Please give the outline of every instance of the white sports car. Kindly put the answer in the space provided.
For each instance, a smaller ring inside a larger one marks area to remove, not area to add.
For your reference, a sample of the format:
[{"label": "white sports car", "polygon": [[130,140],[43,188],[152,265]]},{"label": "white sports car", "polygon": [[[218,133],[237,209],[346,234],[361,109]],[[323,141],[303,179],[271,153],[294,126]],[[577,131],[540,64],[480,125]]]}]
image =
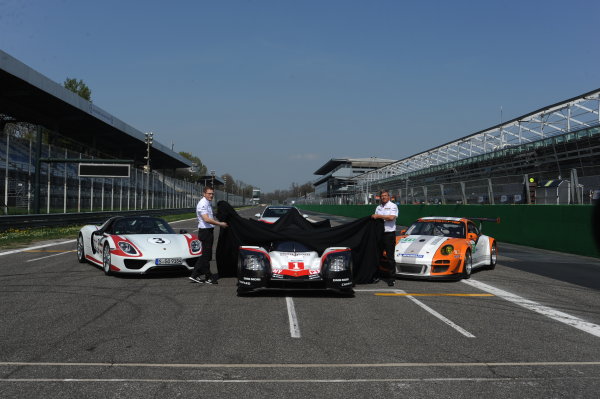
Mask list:
[{"label": "white sports car", "polygon": [[80,263],[88,262],[102,267],[106,275],[114,273],[141,274],[165,271],[192,271],[196,260],[202,253],[202,246],[196,235],[189,234],[183,231],[179,234],[175,233],[168,223],[161,218],[142,216],[117,216],[109,219],[102,225],[86,225],[79,232],[77,243],[77,256]]},{"label": "white sports car", "polygon": [[[258,220],[265,223],[272,224],[276,222],[279,218],[283,216],[292,210],[296,211],[300,213],[298,209],[292,206],[267,206],[262,213],[257,213],[255,216]],[[305,218],[308,218],[308,215],[305,214],[301,215]]]},{"label": "white sports car", "polygon": [[250,291],[265,288],[323,288],[351,294],[352,290],[352,259],[350,247],[329,247],[321,255],[298,242],[292,241],[280,241],[271,243],[268,249],[256,246],[241,246],[239,250],[238,271],[238,296]]}]

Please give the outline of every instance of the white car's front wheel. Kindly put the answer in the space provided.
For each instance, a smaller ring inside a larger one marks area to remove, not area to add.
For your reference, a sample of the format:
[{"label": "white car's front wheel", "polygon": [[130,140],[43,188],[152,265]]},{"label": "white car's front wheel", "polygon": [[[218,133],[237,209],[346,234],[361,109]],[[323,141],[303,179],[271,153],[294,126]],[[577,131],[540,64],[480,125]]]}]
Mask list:
[{"label": "white car's front wheel", "polygon": [[85,252],[84,243],[82,234],[79,234],[77,242],[77,258],[79,263],[86,263]]},{"label": "white car's front wheel", "polygon": [[103,262],[103,268],[104,272],[107,276],[112,274],[110,269],[111,259],[110,248],[108,244],[105,244],[103,248],[103,252],[102,256]]}]

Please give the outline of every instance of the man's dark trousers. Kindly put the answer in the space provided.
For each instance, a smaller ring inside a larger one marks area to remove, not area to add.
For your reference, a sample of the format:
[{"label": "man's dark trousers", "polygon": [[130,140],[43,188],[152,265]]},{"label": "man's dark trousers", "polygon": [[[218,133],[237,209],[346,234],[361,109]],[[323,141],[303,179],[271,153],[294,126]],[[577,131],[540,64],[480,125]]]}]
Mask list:
[{"label": "man's dark trousers", "polygon": [[198,231],[198,238],[202,245],[202,254],[196,261],[191,277],[196,278],[203,274],[205,275],[207,280],[211,277],[210,266],[210,262],[212,259],[213,246],[214,238],[214,228],[199,228]]},{"label": "man's dark trousers", "polygon": [[383,246],[386,253],[386,258],[387,262],[383,262],[386,267],[387,265],[386,270],[382,270],[381,278],[388,282],[395,281],[395,257],[394,255],[396,242],[395,241],[395,232],[385,232],[383,235]]}]

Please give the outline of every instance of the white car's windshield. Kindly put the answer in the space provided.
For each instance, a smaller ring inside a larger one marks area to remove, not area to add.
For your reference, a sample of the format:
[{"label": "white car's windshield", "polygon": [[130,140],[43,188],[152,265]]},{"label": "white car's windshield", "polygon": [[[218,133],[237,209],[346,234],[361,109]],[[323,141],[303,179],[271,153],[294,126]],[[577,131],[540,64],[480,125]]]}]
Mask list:
[{"label": "white car's windshield", "polygon": [[427,221],[421,221],[413,224],[406,232],[407,235],[418,235],[441,236],[456,238],[465,238],[465,233],[464,224],[459,222]]},{"label": "white car's windshield", "polygon": [[116,220],[113,224],[111,229],[113,234],[175,234],[172,228],[162,219],[145,217],[141,218],[124,218]]}]

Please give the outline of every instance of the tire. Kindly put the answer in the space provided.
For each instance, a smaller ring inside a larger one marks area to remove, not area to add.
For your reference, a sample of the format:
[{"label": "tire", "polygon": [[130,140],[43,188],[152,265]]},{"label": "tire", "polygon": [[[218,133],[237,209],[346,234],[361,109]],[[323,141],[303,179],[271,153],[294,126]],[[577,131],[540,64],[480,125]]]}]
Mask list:
[{"label": "tire", "polygon": [[497,261],[497,249],[495,241],[492,245],[490,252],[490,264],[488,265],[488,269],[491,270],[495,269]]},{"label": "tire", "polygon": [[472,259],[471,252],[467,251],[465,255],[463,267],[462,279],[469,279],[471,275],[472,271]]},{"label": "tire", "polygon": [[77,240],[77,258],[79,263],[86,263],[85,248],[84,244],[83,237],[80,233]]},{"label": "tire", "polygon": [[103,248],[102,256],[103,262],[103,268],[105,275],[109,276],[113,274],[112,273],[110,269],[111,258],[110,251],[110,246],[106,243]]}]

